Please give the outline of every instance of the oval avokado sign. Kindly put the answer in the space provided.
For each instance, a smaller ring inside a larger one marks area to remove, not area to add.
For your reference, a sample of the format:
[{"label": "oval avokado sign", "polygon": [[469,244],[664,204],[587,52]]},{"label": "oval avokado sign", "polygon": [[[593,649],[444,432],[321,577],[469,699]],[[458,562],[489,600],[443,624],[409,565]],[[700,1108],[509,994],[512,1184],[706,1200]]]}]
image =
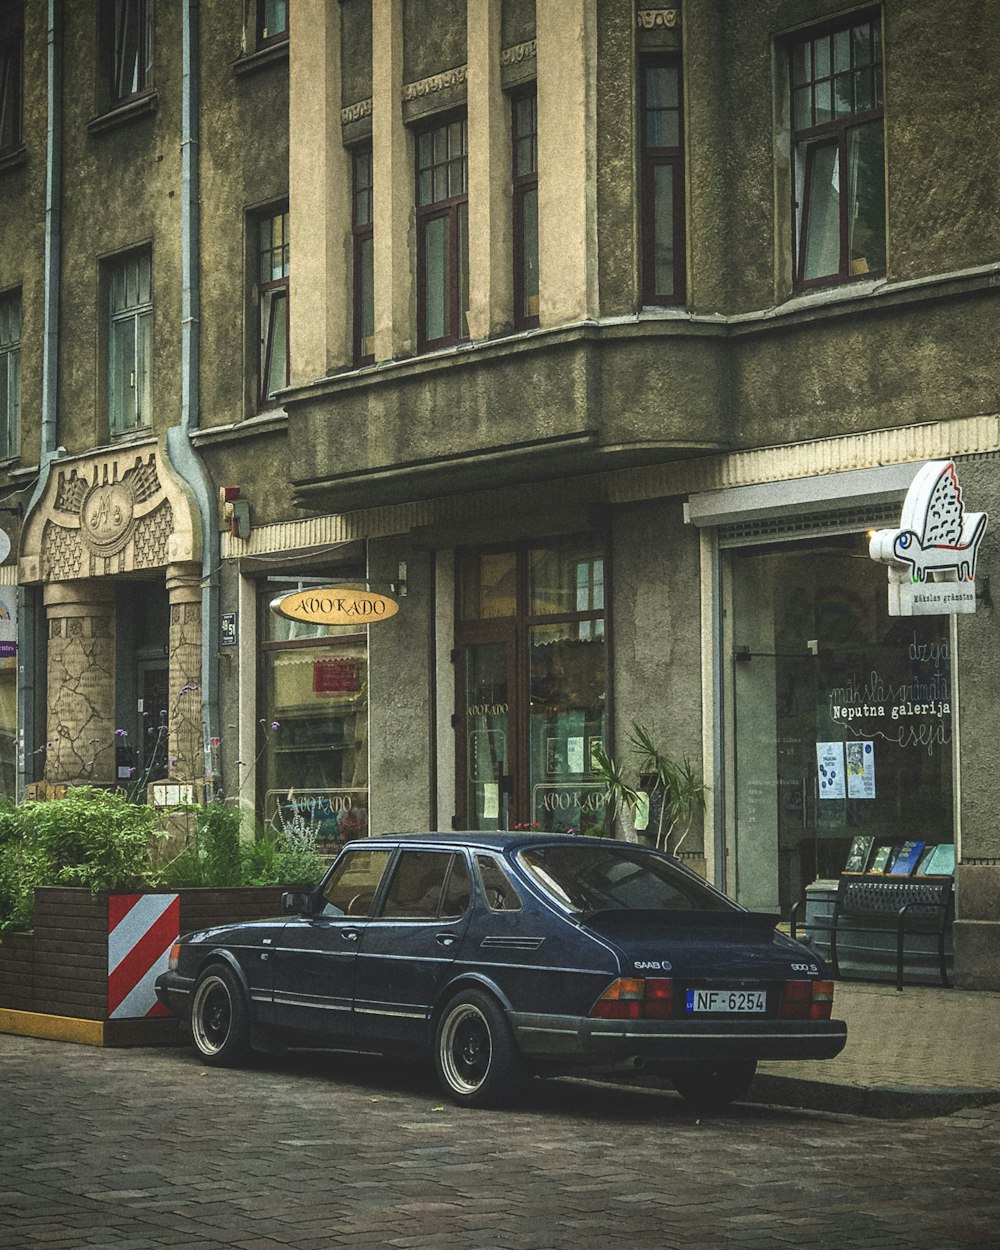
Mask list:
[{"label": "oval avokado sign", "polygon": [[337,625],[360,625],[385,620],[395,615],[399,609],[398,603],[387,596],[364,590],[333,586],[320,586],[292,592],[278,597],[270,602],[271,611],[288,619],[316,624]]}]

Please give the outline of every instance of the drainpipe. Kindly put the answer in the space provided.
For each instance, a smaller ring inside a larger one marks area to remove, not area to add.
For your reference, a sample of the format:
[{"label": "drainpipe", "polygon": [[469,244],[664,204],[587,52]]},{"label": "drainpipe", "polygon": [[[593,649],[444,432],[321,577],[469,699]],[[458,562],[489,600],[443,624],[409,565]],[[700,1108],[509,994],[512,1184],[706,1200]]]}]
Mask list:
[{"label": "drainpipe", "polygon": [[[52,463],[59,455],[57,424],[58,376],[60,337],[62,140],[62,0],[47,0],[47,82],[46,178],[43,288],[43,348],[42,352],[39,475],[24,515],[28,515],[42,497]],[[35,627],[36,597],[19,583],[17,590],[18,681],[17,691],[19,735],[16,785],[18,798],[22,797],[26,780],[25,743],[34,743],[36,722],[35,709],[36,660]]]},{"label": "drainpipe", "polygon": [[218,737],[219,696],[215,644],[219,636],[220,568],[220,541],[212,485],[189,437],[200,423],[200,283],[199,82],[199,0],[184,0],[182,7],[182,119],[181,174],[182,307],[181,424],[167,431],[167,452],[171,463],[194,497],[200,518],[202,546],[202,603],[201,670],[202,721],[205,740],[205,776],[212,777],[211,739]]}]

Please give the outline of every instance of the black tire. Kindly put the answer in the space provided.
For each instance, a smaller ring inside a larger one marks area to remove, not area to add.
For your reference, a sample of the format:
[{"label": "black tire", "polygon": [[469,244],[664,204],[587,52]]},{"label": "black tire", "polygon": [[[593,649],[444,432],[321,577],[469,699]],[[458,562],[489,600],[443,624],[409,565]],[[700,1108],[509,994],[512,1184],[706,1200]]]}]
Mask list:
[{"label": "black tire", "polygon": [[436,1071],[443,1090],[453,1102],[461,1106],[476,1107],[500,1107],[509,1105],[520,1091],[523,1081],[523,1067],[509,1023],[499,1003],[488,994],[477,990],[468,990],[460,993],[448,1002],[441,1014],[436,1031],[434,1052]]},{"label": "black tire", "polygon": [[197,981],[193,995],[190,1028],[192,1042],[201,1059],[206,1063],[218,1066],[229,1066],[240,1062],[246,1055],[249,1048],[249,1016],[245,997],[236,975],[224,964],[213,964],[204,971]]},{"label": "black tire", "polygon": [[746,1093],[756,1073],[757,1060],[696,1063],[676,1068],[670,1074],[673,1085],[684,1099],[700,1109],[710,1110],[721,1108],[743,1097]]}]

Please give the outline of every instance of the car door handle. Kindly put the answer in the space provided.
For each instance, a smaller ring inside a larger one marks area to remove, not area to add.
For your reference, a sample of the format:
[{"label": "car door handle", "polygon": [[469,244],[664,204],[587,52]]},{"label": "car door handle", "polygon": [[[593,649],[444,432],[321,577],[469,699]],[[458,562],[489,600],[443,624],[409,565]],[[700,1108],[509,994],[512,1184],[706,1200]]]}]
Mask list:
[{"label": "car door handle", "polygon": [[341,935],[344,940],[348,942],[357,942],[359,935],[359,930],[345,929],[341,931]]},{"label": "car door handle", "polygon": [[443,946],[449,946],[454,945],[457,939],[455,935],[451,933],[445,932],[436,934],[436,939],[439,944]]}]

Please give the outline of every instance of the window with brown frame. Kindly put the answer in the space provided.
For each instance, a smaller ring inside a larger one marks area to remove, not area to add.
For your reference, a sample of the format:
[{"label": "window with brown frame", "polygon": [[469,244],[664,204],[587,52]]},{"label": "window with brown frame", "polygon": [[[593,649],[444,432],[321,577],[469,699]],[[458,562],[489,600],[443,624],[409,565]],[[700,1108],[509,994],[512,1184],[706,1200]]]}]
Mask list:
[{"label": "window with brown frame", "polygon": [[111,436],[124,435],[149,427],[151,423],[152,391],[151,376],[153,356],[153,298],[150,250],[143,249],[107,263],[105,277],[109,299],[108,356],[108,419]]},{"label": "window with brown frame", "polygon": [[603,827],[606,790],[595,766],[595,748],[606,746],[607,666],[606,629],[606,542],[600,534],[551,537],[504,547],[459,552],[455,643],[457,827],[468,829],[537,828],[548,832],[597,831]]},{"label": "window with brown frame", "polygon": [[798,286],[834,283],[886,272],[882,45],[878,14],[870,12],[845,24],[824,27],[796,41],[789,47],[794,163],[795,278]]},{"label": "window with brown frame", "polygon": [[514,290],[514,323],[517,330],[537,327],[539,323],[537,122],[537,99],[535,86],[515,96],[512,101]]},{"label": "window with brown frame", "polygon": [[421,351],[450,345],[468,338],[466,319],[469,304],[468,271],[467,122],[462,118],[423,131],[416,136],[416,203],[418,255],[418,334]]},{"label": "window with brown frame", "polygon": [[641,178],[641,292],[643,305],[677,305],[685,301],[685,235],[682,82],[680,59],[675,56],[658,56],[643,59],[640,72]]},{"label": "window with brown frame", "polygon": [[353,151],[353,197],[352,220],[353,248],[353,356],[355,364],[360,366],[374,362],[374,283],[372,150],[369,144]]},{"label": "window with brown frame", "polygon": [[289,215],[286,207],[263,215],[257,221],[258,252],[259,370],[258,402],[261,408],[267,407],[275,394],[289,384],[289,283],[290,261]]},{"label": "window with brown frame", "polygon": [[368,645],[366,636],[347,627],[322,625],[283,618],[269,609],[275,593],[273,584],[261,588],[258,607],[260,636],[258,688],[259,735],[257,765],[258,802],[265,821],[277,829],[297,829],[301,836],[315,837],[324,853],[337,850],[343,841],[368,834]]},{"label": "window with brown frame", "polygon": [[150,88],[153,82],[153,11],[152,0],[101,0],[100,13],[100,53],[106,76],[107,103],[112,106],[122,103]]},{"label": "window with brown frame", "polygon": [[23,3],[19,0],[4,6],[0,12],[0,153],[11,151],[20,146],[22,133],[22,113]]},{"label": "window with brown frame", "polygon": [[257,47],[262,48],[288,39],[289,7],[288,0],[257,0]]},{"label": "window with brown frame", "polygon": [[20,417],[20,394],[21,304],[20,292],[13,292],[0,297],[0,459],[17,455],[19,447]]}]

